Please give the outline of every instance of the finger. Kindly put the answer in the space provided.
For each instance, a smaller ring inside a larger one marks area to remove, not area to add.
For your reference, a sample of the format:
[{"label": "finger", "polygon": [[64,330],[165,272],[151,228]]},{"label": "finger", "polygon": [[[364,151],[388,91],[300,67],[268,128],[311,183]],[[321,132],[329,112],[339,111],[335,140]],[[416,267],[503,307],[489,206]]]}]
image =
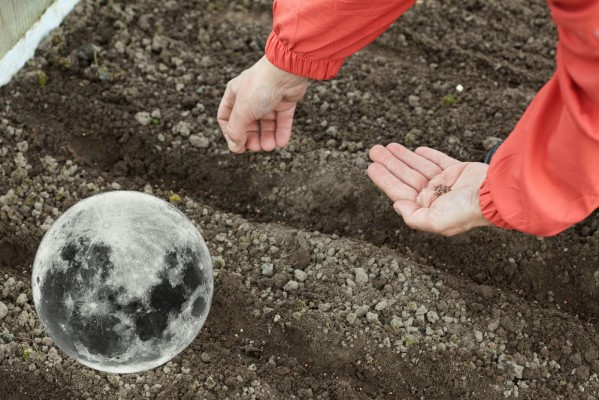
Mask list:
[{"label": "finger", "polygon": [[267,151],[271,151],[276,148],[275,133],[276,124],[275,121],[275,113],[271,112],[264,117],[259,121],[260,127],[260,143],[262,150]]},{"label": "finger", "polygon": [[368,168],[368,175],[373,182],[394,202],[402,199],[415,200],[418,193],[413,189],[398,179],[381,164],[377,163],[373,163]]},{"label": "finger", "polygon": [[433,225],[431,214],[431,210],[427,208],[421,208],[416,202],[407,200],[400,200],[395,202],[393,206],[396,211],[401,215],[404,221],[410,228],[426,232],[436,233],[440,233],[439,228]]},{"label": "finger", "polygon": [[248,128],[256,123],[256,119],[252,115],[248,107],[237,99],[232,111],[227,125],[225,131],[233,145],[229,144],[230,151],[242,153],[245,149],[245,145],[247,138]]},{"label": "finger", "polygon": [[222,133],[226,136],[226,128],[228,124],[235,101],[235,97],[229,85],[228,85],[222,98],[218,108],[217,117],[217,121],[221,129]]},{"label": "finger", "polygon": [[425,147],[420,147],[415,150],[415,153],[425,158],[434,163],[444,170],[454,164],[459,163],[459,161],[441,152],[431,148]]},{"label": "finger", "polygon": [[427,178],[432,179],[437,175],[443,171],[437,164],[415,153],[398,143],[392,143],[387,145],[387,149],[397,158],[410,167],[419,172]]},{"label": "finger", "polygon": [[276,113],[276,125],[275,138],[277,147],[282,148],[287,146],[290,140],[292,129],[294,113],[296,108],[295,103],[290,108]]},{"label": "finger", "polygon": [[253,152],[259,152],[261,149],[260,140],[260,136],[258,132],[250,132],[248,135],[246,143],[247,150],[248,149]]},{"label": "finger", "polygon": [[384,166],[396,177],[418,192],[424,188],[428,183],[429,179],[417,171],[413,169],[400,160],[392,153],[388,149],[381,145],[376,145],[370,149],[369,155],[372,161],[382,164]]}]

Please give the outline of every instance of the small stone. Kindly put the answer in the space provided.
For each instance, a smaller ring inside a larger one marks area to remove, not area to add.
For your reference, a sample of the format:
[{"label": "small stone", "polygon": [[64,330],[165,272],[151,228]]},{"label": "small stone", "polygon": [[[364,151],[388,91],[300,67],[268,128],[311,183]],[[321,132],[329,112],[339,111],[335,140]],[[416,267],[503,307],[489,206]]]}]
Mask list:
[{"label": "small stone", "polygon": [[349,312],[346,318],[346,319],[350,324],[354,324],[357,318],[357,315],[354,313]]},{"label": "small stone", "polygon": [[380,301],[375,305],[375,310],[377,311],[381,311],[385,309],[388,305],[388,303],[386,299],[384,299]]},{"label": "small stone", "polygon": [[139,112],[135,114],[135,120],[140,124],[143,126],[146,126],[150,124],[152,120],[150,113],[146,112]]},{"label": "small stone", "polygon": [[18,151],[25,153],[23,152],[27,152],[28,148],[28,142],[26,141],[21,141],[16,144]]},{"label": "small stone", "polygon": [[394,316],[391,321],[390,324],[392,328],[397,329],[403,327],[403,321],[399,318],[396,316]]},{"label": "small stone", "polygon": [[49,337],[44,337],[41,339],[41,343],[46,346],[50,347],[54,345],[53,339],[52,339]]},{"label": "small stone", "polygon": [[213,389],[216,385],[216,383],[212,377],[213,376],[208,376],[204,384],[205,384],[206,388],[210,389],[209,390]]},{"label": "small stone", "polygon": [[274,268],[273,264],[269,263],[264,263],[261,265],[261,269],[262,275],[271,277],[274,273]]},{"label": "small stone", "polygon": [[191,135],[190,134],[189,139],[191,145],[197,148],[205,148],[209,147],[210,143],[210,142],[207,138],[196,135]]},{"label": "small stone", "polygon": [[4,319],[8,313],[8,307],[2,302],[0,302],[0,320]]},{"label": "small stone", "polygon": [[30,317],[29,313],[26,311],[22,311],[17,319],[17,324],[21,326],[25,326],[28,322]]},{"label": "small stone", "polygon": [[294,272],[294,276],[296,280],[300,282],[304,282],[307,278],[307,273],[299,269],[296,269]]},{"label": "small stone", "polygon": [[49,361],[54,364],[59,364],[61,363],[63,359],[62,358],[58,353],[56,348],[52,347],[51,347],[48,352],[48,361]]},{"label": "small stone", "polygon": [[437,312],[433,311],[429,311],[426,315],[427,320],[431,323],[434,323],[438,321],[439,319]]},{"label": "small stone", "polygon": [[294,280],[291,280],[287,282],[283,288],[283,290],[288,291],[286,292],[298,290],[299,284],[298,282]]},{"label": "small stone", "polygon": [[415,107],[421,106],[420,105],[420,99],[419,97],[414,95],[410,95],[408,98],[408,102],[410,106]]},{"label": "small stone", "polygon": [[363,306],[359,306],[355,311],[356,315],[359,317],[364,317],[368,312],[370,308],[368,305],[361,305]]},{"label": "small stone", "polygon": [[209,353],[203,352],[200,356],[201,361],[205,363],[209,363],[211,361],[211,357]]},{"label": "small stone", "polygon": [[481,331],[475,330],[474,333],[475,338],[478,343],[482,342],[483,338],[483,333]]},{"label": "small stone", "polygon": [[178,134],[185,137],[189,137],[191,133],[191,127],[190,123],[184,121],[180,121],[178,124],[173,127],[172,132],[176,134]]},{"label": "small stone", "polygon": [[499,320],[494,320],[490,322],[489,322],[487,326],[488,330],[492,332],[493,332],[499,328]]},{"label": "small stone", "polygon": [[423,316],[427,314],[428,310],[424,305],[421,305],[416,311],[416,316]]},{"label": "small stone", "polygon": [[371,323],[379,321],[378,320],[378,314],[376,313],[368,312],[366,315],[366,320]]},{"label": "small stone", "polygon": [[354,271],[355,275],[355,279],[356,283],[361,284],[366,284],[368,281],[368,276],[363,268],[355,268]]},{"label": "small stone", "polygon": [[16,300],[16,304],[21,306],[27,303],[28,299],[26,294],[25,293],[21,293],[17,298]]}]

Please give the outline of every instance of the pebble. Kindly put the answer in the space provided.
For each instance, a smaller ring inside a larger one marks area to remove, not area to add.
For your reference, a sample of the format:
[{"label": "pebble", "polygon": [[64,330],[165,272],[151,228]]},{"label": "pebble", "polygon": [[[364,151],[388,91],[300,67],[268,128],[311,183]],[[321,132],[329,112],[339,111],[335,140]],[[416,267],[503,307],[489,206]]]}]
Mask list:
[{"label": "pebble", "polygon": [[211,357],[209,353],[205,352],[202,352],[200,356],[201,361],[205,363],[209,363],[211,361]]},{"label": "pebble", "polygon": [[354,324],[358,316],[354,313],[350,312],[349,314],[348,312],[346,319],[350,324]]},{"label": "pebble", "polygon": [[477,342],[482,342],[483,338],[483,334],[482,332],[478,330],[474,330],[474,335]]},{"label": "pebble", "polygon": [[404,325],[402,320],[399,318],[395,316],[394,316],[391,321],[390,324],[391,327],[395,329],[398,329]]},{"label": "pebble", "polygon": [[424,305],[420,305],[422,306],[419,306],[415,313],[417,317],[418,316],[425,316],[423,315],[427,314],[428,310]]},{"label": "pebble", "polygon": [[21,141],[16,144],[18,151],[25,153],[23,152],[27,152],[28,148],[28,142],[26,141]]},{"label": "pebble", "polygon": [[359,317],[364,317],[368,312],[370,308],[368,305],[361,305],[363,306],[359,306],[355,311],[356,315]]},{"label": "pebble", "polygon": [[209,147],[210,143],[210,142],[207,138],[196,135],[190,135],[189,137],[189,141],[192,146],[198,148],[205,148]]},{"label": "pebble", "polygon": [[205,381],[205,385],[208,389],[212,389],[216,386],[216,382],[215,381],[212,377],[213,376],[208,376],[206,380]]},{"label": "pebble", "polygon": [[263,263],[261,266],[261,271],[262,275],[271,277],[274,273],[274,268],[273,264],[269,263]]},{"label": "pebble", "polygon": [[17,320],[17,324],[21,326],[25,326],[29,320],[30,316],[28,312],[26,311],[22,311],[19,315],[18,319]]},{"label": "pebble", "polygon": [[366,284],[368,281],[368,276],[363,268],[355,268],[354,271],[355,275],[355,279],[356,283],[361,284]]},{"label": "pebble", "polygon": [[2,302],[0,302],[0,320],[4,319],[8,313],[8,307]]},{"label": "pebble", "polygon": [[62,358],[58,353],[56,348],[52,347],[51,347],[48,352],[48,361],[49,361],[54,364],[58,364],[62,362],[63,359]]},{"label": "pebble", "polygon": [[178,124],[173,127],[172,132],[176,134],[178,134],[184,137],[189,137],[191,133],[191,124],[187,122],[181,120]]},{"label": "pebble", "polygon": [[377,322],[378,320],[378,315],[377,313],[369,312],[366,315],[366,319],[367,321],[372,323],[373,322]]},{"label": "pebble", "polygon": [[499,320],[494,320],[490,322],[489,322],[487,326],[488,330],[492,332],[493,332],[499,328]]},{"label": "pebble", "polygon": [[426,315],[427,320],[431,323],[434,323],[438,321],[439,319],[437,312],[433,311],[429,311]]},{"label": "pebble", "polygon": [[300,282],[304,282],[307,278],[307,273],[301,270],[297,269],[294,272],[294,276],[296,280]]},{"label": "pebble", "polygon": [[28,299],[26,294],[25,293],[21,293],[17,298],[16,300],[16,304],[19,305],[23,305],[27,303]]},{"label": "pebble", "polygon": [[152,120],[150,113],[146,112],[139,112],[135,114],[135,120],[140,124],[143,126],[146,126],[150,124]]},{"label": "pebble", "polygon": [[298,289],[299,285],[299,283],[298,282],[294,280],[291,280],[287,282],[283,288],[283,290],[287,291],[293,291]]},{"label": "pebble", "polygon": [[375,310],[377,311],[381,311],[388,307],[388,303],[386,299],[384,299],[380,301],[375,305]]}]

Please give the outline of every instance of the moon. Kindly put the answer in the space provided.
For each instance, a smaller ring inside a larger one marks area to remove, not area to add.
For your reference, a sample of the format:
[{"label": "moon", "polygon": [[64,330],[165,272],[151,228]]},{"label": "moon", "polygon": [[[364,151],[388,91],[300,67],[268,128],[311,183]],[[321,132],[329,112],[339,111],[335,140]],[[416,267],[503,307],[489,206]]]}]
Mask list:
[{"label": "moon", "polygon": [[174,206],[151,195],[130,191],[114,191],[95,195],[79,202],[66,211],[50,228],[40,244],[34,261],[32,279],[33,297],[37,312],[49,335],[66,354],[88,367],[112,373],[133,373],[151,369],[164,364],[182,351],[194,340],[206,320],[210,307],[213,291],[212,263],[207,247],[201,235],[191,221]]}]

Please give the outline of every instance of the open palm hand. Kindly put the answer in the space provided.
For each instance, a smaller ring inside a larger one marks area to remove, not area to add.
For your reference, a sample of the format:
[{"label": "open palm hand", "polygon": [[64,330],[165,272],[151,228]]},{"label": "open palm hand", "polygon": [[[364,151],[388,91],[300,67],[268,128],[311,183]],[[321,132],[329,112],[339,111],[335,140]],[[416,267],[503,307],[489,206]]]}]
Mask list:
[{"label": "open palm hand", "polygon": [[373,162],[368,169],[368,175],[373,181],[394,203],[393,207],[403,218],[406,224],[412,228],[428,232],[436,233],[446,236],[453,236],[478,226],[491,225],[481,212],[479,200],[479,189],[486,176],[487,164],[468,162],[461,162],[431,148],[422,147],[413,152],[398,143],[392,143],[385,147],[380,145],[374,146],[369,153]]}]

